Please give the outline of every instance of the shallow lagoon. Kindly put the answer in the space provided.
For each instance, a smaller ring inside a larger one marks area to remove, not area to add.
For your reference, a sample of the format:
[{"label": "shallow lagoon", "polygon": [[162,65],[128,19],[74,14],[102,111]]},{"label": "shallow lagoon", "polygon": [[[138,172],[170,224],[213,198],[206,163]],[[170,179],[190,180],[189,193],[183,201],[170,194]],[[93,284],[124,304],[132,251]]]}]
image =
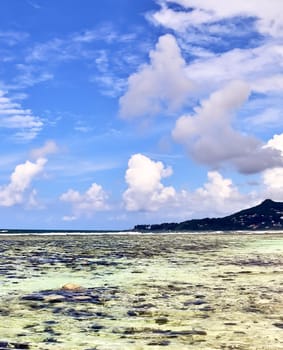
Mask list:
[{"label": "shallow lagoon", "polygon": [[[283,234],[243,235],[239,234],[211,235],[168,234],[164,235],[100,235],[54,236],[0,236],[0,349],[22,348],[39,349],[74,350],[78,349],[89,350],[194,349],[283,350]],[[75,283],[84,287],[77,291],[67,292],[60,289],[65,283]]]}]

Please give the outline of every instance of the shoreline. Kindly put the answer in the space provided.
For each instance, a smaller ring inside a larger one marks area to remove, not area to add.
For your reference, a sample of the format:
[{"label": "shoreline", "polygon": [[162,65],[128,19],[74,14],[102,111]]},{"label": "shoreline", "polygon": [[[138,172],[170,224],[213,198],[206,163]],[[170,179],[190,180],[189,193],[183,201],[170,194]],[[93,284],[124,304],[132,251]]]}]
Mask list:
[{"label": "shoreline", "polygon": [[100,236],[104,235],[109,236],[113,235],[114,236],[124,235],[133,236],[147,236],[178,235],[232,235],[274,235],[278,234],[279,235],[283,234],[283,230],[256,230],[252,231],[247,230],[239,231],[234,230],[220,231],[159,231],[148,231],[144,232],[140,231],[102,231],[87,231],[81,230],[75,231],[63,230],[61,231],[53,230],[6,230],[4,231],[6,232],[0,231],[0,237],[21,236]]}]

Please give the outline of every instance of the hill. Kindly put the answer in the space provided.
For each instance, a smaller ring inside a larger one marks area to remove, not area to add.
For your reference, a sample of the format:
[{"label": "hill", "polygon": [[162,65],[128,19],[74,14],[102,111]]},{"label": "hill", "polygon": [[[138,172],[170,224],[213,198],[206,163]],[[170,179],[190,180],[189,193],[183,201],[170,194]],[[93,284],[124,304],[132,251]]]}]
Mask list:
[{"label": "hill", "polygon": [[180,223],[166,223],[150,225],[135,225],[134,230],[143,232],[156,231],[160,232],[173,231],[226,231],[241,230],[245,231],[260,230],[283,230],[283,202],[277,202],[267,199],[261,203],[261,204],[221,218],[209,218],[188,220]]}]

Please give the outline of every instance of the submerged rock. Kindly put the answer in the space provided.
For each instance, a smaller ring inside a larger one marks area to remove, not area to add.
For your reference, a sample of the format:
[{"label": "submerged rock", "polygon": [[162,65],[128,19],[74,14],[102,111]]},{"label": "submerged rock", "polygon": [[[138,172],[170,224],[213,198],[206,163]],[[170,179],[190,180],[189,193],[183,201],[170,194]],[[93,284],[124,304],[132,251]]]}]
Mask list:
[{"label": "submerged rock", "polygon": [[48,295],[43,298],[43,299],[45,302],[54,303],[65,301],[65,297],[61,295],[53,294],[49,295]]},{"label": "submerged rock", "polygon": [[30,348],[29,344],[25,343],[10,342],[6,341],[0,341],[0,349],[12,349],[16,350],[21,349],[30,349]]},{"label": "submerged rock", "polygon": [[278,328],[283,329],[283,322],[277,322],[273,324],[274,326]]},{"label": "submerged rock", "polygon": [[170,343],[170,341],[166,340],[154,340],[150,342],[146,345],[153,346],[168,346]]},{"label": "submerged rock", "polygon": [[164,317],[160,317],[156,319],[155,318],[155,322],[160,325],[168,323],[168,318]]}]

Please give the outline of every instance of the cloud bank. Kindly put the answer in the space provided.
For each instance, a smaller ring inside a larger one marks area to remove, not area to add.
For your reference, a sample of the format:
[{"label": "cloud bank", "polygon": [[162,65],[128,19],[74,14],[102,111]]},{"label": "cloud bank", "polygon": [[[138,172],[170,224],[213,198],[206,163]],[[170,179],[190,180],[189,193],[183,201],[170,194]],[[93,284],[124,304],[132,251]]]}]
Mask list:
[{"label": "cloud bank", "polygon": [[172,210],[175,218],[178,217],[185,219],[191,217],[201,217],[209,212],[212,215],[221,215],[242,209],[244,202],[247,206],[254,203],[258,200],[254,193],[242,194],[229,178],[224,178],[218,171],[210,171],[207,175],[207,182],[202,186],[192,191],[185,189],[178,191],[173,186],[166,186],[162,183],[162,179],[171,176],[173,172],[170,167],[165,167],[162,162],[154,161],[142,154],[134,154],[129,161],[125,177],[128,187],[123,196],[124,204],[127,211],[132,212],[145,212],[150,213],[159,211],[163,216],[163,222],[165,217],[172,217]]}]

